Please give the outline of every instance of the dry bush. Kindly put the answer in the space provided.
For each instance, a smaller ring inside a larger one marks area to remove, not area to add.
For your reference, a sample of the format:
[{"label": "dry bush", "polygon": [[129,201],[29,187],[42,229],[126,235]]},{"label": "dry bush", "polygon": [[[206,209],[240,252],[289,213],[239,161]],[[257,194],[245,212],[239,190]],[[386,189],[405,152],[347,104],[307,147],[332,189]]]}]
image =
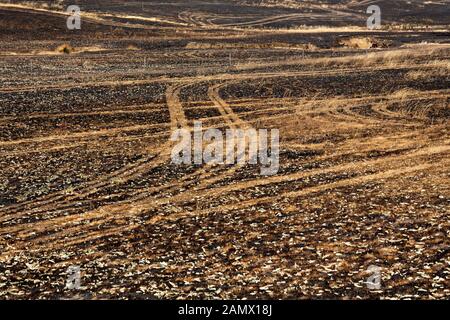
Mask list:
[{"label": "dry bush", "polygon": [[67,44],[63,44],[59,46],[58,46],[55,51],[59,53],[70,54],[74,52],[75,52],[75,50],[71,45]]},{"label": "dry bush", "polygon": [[344,39],[339,42],[340,45],[348,48],[359,49],[360,49],[383,48],[388,47],[392,44],[391,43],[387,41],[383,41],[370,37],[351,37],[353,38]]}]

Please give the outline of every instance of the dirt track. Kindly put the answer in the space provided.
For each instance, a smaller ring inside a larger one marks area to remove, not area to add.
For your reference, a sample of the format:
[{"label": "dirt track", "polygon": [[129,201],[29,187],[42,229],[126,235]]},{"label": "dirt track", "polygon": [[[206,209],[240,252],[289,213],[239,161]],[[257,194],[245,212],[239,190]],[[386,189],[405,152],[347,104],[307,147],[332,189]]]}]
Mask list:
[{"label": "dirt track", "polygon": [[[440,23],[421,30],[367,32],[357,27],[343,34],[332,30],[310,29],[308,34],[276,28],[278,23],[308,17],[314,20],[338,12],[336,26],[361,16],[353,5],[343,8],[279,8],[273,15],[265,16],[267,8],[254,9],[259,13],[233,16],[234,6],[225,14],[182,8],[155,15],[150,3],[141,19],[130,3],[129,12],[118,14],[113,7],[91,12],[79,33],[71,34],[64,30],[65,16],[53,10],[38,11],[25,7],[0,7],[0,14],[22,27],[13,41],[8,28],[0,32],[0,217],[0,298],[265,298],[288,299],[317,298],[450,298],[449,221],[450,144],[449,127],[450,39]],[[171,133],[178,128],[192,129],[194,120],[202,120],[204,128],[279,128],[281,137],[280,172],[274,177],[260,176],[258,166],[177,166],[170,163]],[[73,264],[81,266],[83,290],[76,292],[65,289],[66,269]],[[370,265],[382,267],[382,289],[369,291],[365,283]],[[363,49],[341,45],[348,38],[367,38],[382,47]],[[59,54],[53,49],[66,42],[76,48],[72,54]],[[53,35],[35,34],[30,23],[37,23]]]}]

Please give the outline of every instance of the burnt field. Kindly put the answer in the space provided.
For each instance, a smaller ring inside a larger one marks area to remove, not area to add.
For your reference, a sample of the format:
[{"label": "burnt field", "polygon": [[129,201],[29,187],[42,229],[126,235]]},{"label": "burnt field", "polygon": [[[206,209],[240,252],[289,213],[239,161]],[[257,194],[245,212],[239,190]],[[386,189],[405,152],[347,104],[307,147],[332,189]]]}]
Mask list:
[{"label": "burnt field", "polygon": [[[450,299],[450,132],[450,42],[448,1],[345,1],[281,1],[276,5],[268,1],[185,2],[181,1],[84,1],[72,1],[81,7],[81,30],[67,30],[64,9],[67,3],[13,1],[0,4],[0,299],[331,299]],[[204,128],[280,129],[279,172],[274,176],[263,176],[256,165],[176,165],[171,162],[172,132],[179,128],[192,130],[195,121],[201,121]],[[381,6],[384,18],[381,30],[367,30],[365,9],[373,2]],[[74,291],[66,287],[67,271],[70,266],[80,266],[82,287]],[[373,265],[380,269],[381,285],[377,290],[366,286]]]}]

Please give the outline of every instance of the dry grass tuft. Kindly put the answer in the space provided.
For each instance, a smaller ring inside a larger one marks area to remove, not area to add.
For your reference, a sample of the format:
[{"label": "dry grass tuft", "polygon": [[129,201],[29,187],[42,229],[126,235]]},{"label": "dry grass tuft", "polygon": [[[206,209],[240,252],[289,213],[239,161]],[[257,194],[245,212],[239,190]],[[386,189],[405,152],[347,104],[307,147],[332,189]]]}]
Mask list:
[{"label": "dry grass tuft", "polygon": [[[252,70],[265,68],[273,66],[290,66],[299,65],[325,67],[370,67],[374,66],[397,67],[403,64],[407,65],[420,58],[428,58],[431,56],[446,54],[450,48],[449,45],[427,45],[429,44],[412,47],[403,47],[395,49],[386,50],[361,54],[354,54],[341,57],[306,58],[297,58],[287,59],[283,61],[258,63],[252,62],[239,63],[235,66],[237,70]],[[425,65],[424,68],[441,68],[448,74],[450,69],[448,61],[437,60]]]},{"label": "dry grass tuft", "polygon": [[320,49],[317,46],[311,43],[301,44],[296,44],[280,42],[260,43],[227,43],[219,42],[221,43],[198,42],[189,42],[185,47],[186,49],[193,50],[221,49],[263,49],[284,48],[304,50],[312,51]]},{"label": "dry grass tuft", "polygon": [[140,50],[140,48],[133,44],[129,44],[126,49],[129,50],[136,51]]},{"label": "dry grass tuft", "polygon": [[406,79],[414,81],[421,81],[429,79],[442,78],[450,77],[450,62],[442,60],[434,60],[426,63],[426,68],[422,68],[415,70],[409,71],[406,75]]},{"label": "dry grass tuft", "polygon": [[404,88],[399,90],[398,90],[391,94],[391,97],[396,99],[403,100],[404,100],[412,96],[419,96],[423,93],[422,92],[414,89],[408,88]]}]

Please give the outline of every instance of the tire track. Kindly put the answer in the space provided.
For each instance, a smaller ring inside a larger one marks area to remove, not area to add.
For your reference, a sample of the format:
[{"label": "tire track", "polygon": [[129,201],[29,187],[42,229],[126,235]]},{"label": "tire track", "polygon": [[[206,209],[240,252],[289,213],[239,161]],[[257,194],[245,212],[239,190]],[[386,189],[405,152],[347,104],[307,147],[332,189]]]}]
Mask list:
[{"label": "tire track", "polygon": [[[100,189],[109,186],[111,179],[119,179],[127,181],[139,176],[143,172],[150,170],[160,165],[169,159],[172,142],[168,141],[161,148],[156,157],[152,156],[141,159],[131,165],[125,167],[97,181],[92,182],[80,187],[74,189],[75,196],[67,196],[63,191],[52,194],[42,198],[37,201],[31,201],[8,207],[0,211],[0,217],[4,218],[4,212],[8,213],[6,218],[10,218],[21,209],[20,216],[24,216],[37,209],[57,209],[54,205],[56,202],[62,200],[58,205],[65,205],[73,203],[77,199],[88,196],[96,192]],[[181,104],[176,97],[182,87],[169,87],[166,94],[168,107],[171,121],[171,128],[187,127],[187,123]],[[29,211],[22,210],[26,207]]]},{"label": "tire track", "polygon": [[[105,223],[104,217],[112,218],[117,217],[122,219],[142,213],[149,210],[169,204],[173,205],[197,197],[213,197],[221,196],[232,191],[244,190],[250,187],[297,180],[322,174],[331,173],[339,174],[343,172],[356,171],[364,172],[377,166],[386,165],[385,172],[382,167],[378,173],[350,178],[328,184],[305,188],[310,192],[314,192],[346,186],[347,182],[351,185],[362,182],[376,180],[377,178],[401,175],[411,169],[417,171],[439,165],[439,163],[421,164],[404,169],[404,160],[413,160],[417,158],[450,153],[450,141],[445,141],[446,145],[428,147],[400,156],[390,156],[380,159],[350,163],[337,166],[326,169],[321,169],[281,176],[276,176],[257,181],[248,181],[208,190],[191,190],[190,194],[182,193],[176,196],[162,199],[146,199],[138,203],[123,205],[115,205],[109,206],[85,213],[81,216],[72,217],[62,217],[40,223],[3,228],[1,235],[14,234],[16,238],[20,239],[29,245],[33,243],[39,245],[49,241],[56,241],[63,238],[65,243],[69,234],[78,237],[81,230],[89,226],[91,230]],[[242,201],[235,205],[221,205],[220,210],[227,208],[237,210],[241,205],[245,207],[255,205],[269,201],[274,201],[274,197],[267,197]],[[93,234],[95,238],[100,234],[112,234],[127,231],[130,226],[122,226],[113,229],[112,233],[103,229]],[[64,229],[64,230],[32,240],[26,240],[36,232],[46,233],[53,229]],[[148,220],[156,222],[162,219],[167,219],[173,221],[174,217],[181,218],[180,214],[176,213],[168,216],[156,216]],[[276,197],[275,201],[284,196],[290,198],[297,195],[301,195],[304,190],[289,192]],[[217,206],[200,212],[206,212],[218,210]],[[78,225],[84,221],[90,221],[94,219],[93,223]],[[442,164],[448,163],[448,159],[443,159]],[[195,215],[197,211],[193,210],[190,214]],[[100,217],[104,220],[94,220]],[[136,229],[139,226],[131,226]],[[182,216],[186,215],[185,211]]]}]

